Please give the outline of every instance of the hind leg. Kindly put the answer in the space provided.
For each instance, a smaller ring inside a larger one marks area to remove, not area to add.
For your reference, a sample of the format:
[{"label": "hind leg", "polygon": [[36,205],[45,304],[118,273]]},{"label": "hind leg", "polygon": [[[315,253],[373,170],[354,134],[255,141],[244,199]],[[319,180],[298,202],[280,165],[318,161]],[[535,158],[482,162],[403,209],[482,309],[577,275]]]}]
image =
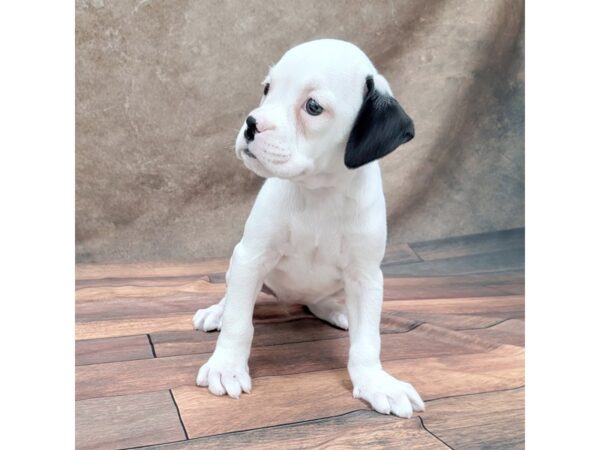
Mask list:
[{"label": "hind leg", "polygon": [[330,297],[328,297],[315,304],[308,305],[309,310],[318,318],[327,322],[336,327],[346,330],[348,329],[348,317],[345,302],[344,304],[343,290],[341,292]]},{"label": "hind leg", "polygon": [[[226,294],[219,302],[207,308],[197,310],[192,320],[194,329],[197,330],[202,330],[206,332],[217,330],[221,331],[222,320],[226,299]],[[226,284],[227,286],[229,275],[229,271],[228,269],[225,276]]]},{"label": "hind leg", "polygon": [[219,330],[221,329],[223,313],[226,300],[225,295],[219,303],[213,305],[205,309],[199,309],[195,314],[193,318],[193,325],[195,330],[202,330],[206,332],[210,331]]},{"label": "hind leg", "polygon": [[[221,330],[222,321],[226,300],[226,296],[224,296],[218,303],[204,309],[199,309],[195,314],[193,318],[193,325],[195,330],[202,330],[206,332],[217,330]],[[275,297],[275,294],[265,285],[264,284],[261,291]],[[228,271],[225,278],[228,278]]]}]

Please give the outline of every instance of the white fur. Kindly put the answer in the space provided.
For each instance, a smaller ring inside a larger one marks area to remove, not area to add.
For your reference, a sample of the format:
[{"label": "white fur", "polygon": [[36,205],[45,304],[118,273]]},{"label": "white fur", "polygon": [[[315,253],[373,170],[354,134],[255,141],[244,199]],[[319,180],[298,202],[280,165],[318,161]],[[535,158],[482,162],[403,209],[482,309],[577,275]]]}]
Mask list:
[{"label": "white fur", "polygon": [[[214,353],[198,373],[197,384],[217,395],[228,394],[235,398],[251,389],[248,362],[253,334],[252,315],[257,295],[264,283],[274,292],[280,301],[307,305],[315,315],[339,327],[349,329],[351,343],[348,368],[354,388],[354,396],[366,400],[380,413],[410,417],[413,411],[422,411],[425,405],[413,387],[387,374],[381,366],[379,326],[383,295],[383,279],[380,264],[384,254],[386,238],[386,211],[379,165],[375,161],[354,170],[346,168],[343,161],[346,143],[364,96],[366,76],[373,75],[377,90],[391,94],[389,86],[362,51],[352,44],[335,40],[320,40],[306,43],[290,49],[271,70],[265,82],[270,84],[269,93],[250,114],[256,118],[258,130],[253,141],[248,144],[244,138],[245,124],[241,127],[236,144],[236,154],[250,170],[267,179],[259,193],[245,226],[243,237],[234,250],[227,275],[227,293],[219,304],[197,312],[193,321],[195,329],[221,330]],[[303,108],[309,96],[314,98],[325,108],[323,114],[311,117]],[[246,147],[255,155],[256,160],[243,152]]]}]

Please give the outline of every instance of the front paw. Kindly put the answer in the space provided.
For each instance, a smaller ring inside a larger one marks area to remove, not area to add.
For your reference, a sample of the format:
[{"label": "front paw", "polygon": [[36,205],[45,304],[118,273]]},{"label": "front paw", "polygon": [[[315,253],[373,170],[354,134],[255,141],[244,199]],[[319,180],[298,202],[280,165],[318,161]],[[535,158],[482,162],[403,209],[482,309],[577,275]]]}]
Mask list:
[{"label": "front paw", "polygon": [[207,386],[210,392],[219,396],[226,394],[233,398],[239,398],[242,391],[250,394],[251,388],[251,380],[246,362],[239,359],[230,357],[213,354],[205,364],[200,369],[197,376],[196,383],[199,386]]},{"label": "front paw", "polygon": [[351,373],[354,388],[353,391],[353,396],[367,401],[378,412],[384,414],[393,414],[400,417],[411,418],[413,411],[424,411],[425,407],[424,402],[411,384],[398,380],[383,370],[375,368],[376,369],[364,369],[356,370]]}]

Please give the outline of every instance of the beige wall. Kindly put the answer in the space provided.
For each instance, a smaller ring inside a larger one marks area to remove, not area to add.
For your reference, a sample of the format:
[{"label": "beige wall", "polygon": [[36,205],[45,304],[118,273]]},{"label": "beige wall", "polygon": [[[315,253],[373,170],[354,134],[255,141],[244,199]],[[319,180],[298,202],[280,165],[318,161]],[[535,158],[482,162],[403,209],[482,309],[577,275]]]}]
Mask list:
[{"label": "beige wall", "polygon": [[314,38],[333,37],[352,41],[363,49],[387,78],[402,105],[415,121],[417,138],[382,160],[391,241],[395,243],[524,226],[524,146],[523,3],[517,0],[491,0],[303,1],[79,0],[76,7],[76,117],[77,261],[190,260],[227,255],[241,235],[246,215],[262,182],[236,159],[231,147],[245,114],[259,102],[265,70],[291,46]]}]

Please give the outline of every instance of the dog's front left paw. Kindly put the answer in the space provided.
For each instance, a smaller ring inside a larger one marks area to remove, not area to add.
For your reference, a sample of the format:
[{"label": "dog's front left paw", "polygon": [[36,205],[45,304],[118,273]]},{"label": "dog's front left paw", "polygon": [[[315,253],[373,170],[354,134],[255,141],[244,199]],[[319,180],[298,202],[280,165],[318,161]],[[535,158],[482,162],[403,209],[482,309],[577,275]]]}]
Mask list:
[{"label": "dog's front left paw", "polygon": [[200,369],[197,376],[196,383],[199,386],[207,386],[210,392],[218,396],[226,394],[233,398],[239,398],[242,392],[250,393],[251,389],[251,379],[249,373],[247,364],[239,362],[213,354],[210,358]]},{"label": "dog's front left paw", "polygon": [[351,374],[354,387],[353,392],[353,396],[367,401],[378,412],[384,414],[393,414],[400,417],[411,418],[413,411],[424,411],[425,407],[424,402],[411,384],[399,380],[390,375],[382,369],[362,369]]}]

